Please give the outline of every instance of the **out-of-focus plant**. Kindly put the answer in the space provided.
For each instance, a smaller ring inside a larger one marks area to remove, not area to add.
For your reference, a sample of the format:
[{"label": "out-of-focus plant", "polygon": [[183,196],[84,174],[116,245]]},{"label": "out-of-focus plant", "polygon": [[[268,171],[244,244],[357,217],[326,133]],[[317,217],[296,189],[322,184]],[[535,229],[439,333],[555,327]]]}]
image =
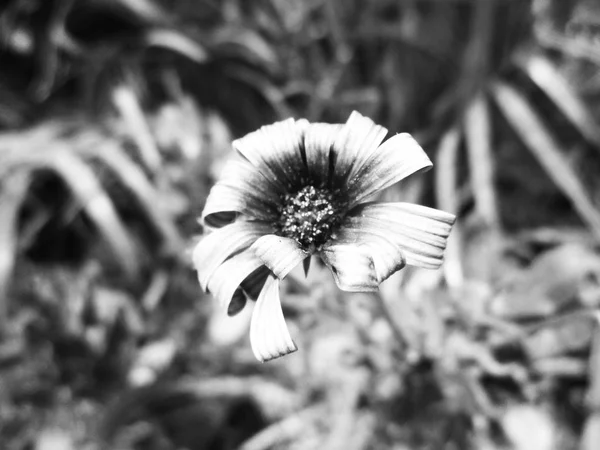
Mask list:
[{"label": "out-of-focus plant", "polygon": [[[90,442],[88,425],[96,422],[106,396],[116,397],[104,420],[103,438],[125,448],[176,448],[198,444],[233,448],[249,436],[240,415],[264,415],[242,448],[413,448],[548,448],[595,449],[597,426],[597,353],[598,261],[595,240],[579,227],[580,218],[597,235],[598,65],[596,1],[592,0],[457,0],[291,1],[11,0],[0,5],[0,128],[8,130],[0,139],[9,170],[1,170],[0,286],[9,294],[1,301],[9,316],[0,344],[0,440],[7,435],[16,448],[60,442],[60,427],[78,443],[72,429],[79,427],[81,442]],[[293,116],[338,123],[354,109],[391,128],[410,131],[426,149],[435,148],[436,175],[383,194],[391,201],[429,202],[459,215],[459,229],[449,242],[443,276],[406,271],[383,285],[381,303],[362,293],[348,301],[333,290],[328,273],[315,266],[308,280],[295,273],[283,285],[282,303],[290,327],[302,328],[304,356],[261,368],[253,362],[248,348],[238,344],[249,316],[226,328],[199,298],[193,279],[168,257],[184,236],[197,232],[196,219],[232,139],[271,121]],[[139,283],[125,288],[118,278],[140,266]],[[85,249],[82,265],[66,266],[73,256],[59,253],[72,248]],[[84,111],[94,113],[72,127],[61,123]],[[181,382],[181,373],[203,379],[198,384]]]}]

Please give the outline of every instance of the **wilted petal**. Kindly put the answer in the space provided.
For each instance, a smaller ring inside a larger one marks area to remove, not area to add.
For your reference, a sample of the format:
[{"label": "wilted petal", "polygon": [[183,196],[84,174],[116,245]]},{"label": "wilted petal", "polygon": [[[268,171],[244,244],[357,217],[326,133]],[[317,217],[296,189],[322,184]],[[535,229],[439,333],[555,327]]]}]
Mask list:
[{"label": "wilted petal", "polygon": [[349,177],[347,187],[349,197],[352,201],[350,207],[361,203],[376,193],[392,185],[410,175],[419,171],[429,169],[432,165],[431,161],[417,142],[408,133],[403,133],[394,136],[387,140],[372,153],[364,163],[358,172]]},{"label": "wilted petal", "polygon": [[251,345],[254,355],[259,361],[264,362],[287,354],[296,351],[297,348],[290,335],[284,318],[279,295],[279,280],[273,275],[269,275],[259,296],[252,315],[250,330],[250,337]]},{"label": "wilted petal", "polygon": [[304,140],[304,146],[308,171],[309,176],[318,184],[328,181],[330,166],[330,151],[332,150],[333,144],[343,125],[338,124],[315,123],[310,125],[305,129]]},{"label": "wilted petal", "polygon": [[443,254],[450,231],[455,219],[454,215],[425,206],[403,203],[376,203],[361,206],[352,211],[350,216],[346,218],[338,237],[343,242],[352,241],[357,243],[375,236],[386,238],[399,247],[407,264],[425,268],[438,268],[443,260]]},{"label": "wilted petal", "polygon": [[326,265],[329,267],[339,288],[345,291],[352,292],[361,292],[376,291],[380,283],[377,276],[374,262],[368,247],[360,244],[351,244],[341,243],[337,244],[326,245],[321,252],[321,257]]},{"label": "wilted petal", "polygon": [[360,113],[353,111],[348,120],[334,142],[333,147],[336,157],[334,177],[337,183],[343,182],[349,174],[353,172],[353,167],[360,167],[369,156],[375,152],[387,134],[387,129],[381,126],[377,125],[370,119],[361,115]]},{"label": "wilted petal", "polygon": [[239,221],[218,229],[204,237],[196,246],[193,253],[193,262],[198,274],[198,278],[201,288],[206,292],[208,281],[216,269],[227,259],[232,255],[251,246],[259,237],[272,233],[272,227],[264,223],[251,221]]},{"label": "wilted petal", "polygon": [[226,311],[234,295],[239,295],[238,287],[244,282],[244,280],[263,265],[262,261],[255,256],[253,252],[247,250],[231,257],[218,267],[214,272],[208,281],[208,291],[212,293],[217,300],[220,306]]},{"label": "wilted petal", "polygon": [[303,131],[307,124],[306,120],[295,123],[294,119],[287,119],[261,128],[233,142],[233,147],[267,178],[277,185],[280,191],[285,192],[292,186],[297,185],[302,176],[306,176],[301,148],[303,141]]},{"label": "wilted petal", "polygon": [[292,269],[308,256],[308,253],[301,249],[300,245],[293,239],[288,238],[271,234],[260,237],[250,248],[276,276],[280,279],[284,278]]}]

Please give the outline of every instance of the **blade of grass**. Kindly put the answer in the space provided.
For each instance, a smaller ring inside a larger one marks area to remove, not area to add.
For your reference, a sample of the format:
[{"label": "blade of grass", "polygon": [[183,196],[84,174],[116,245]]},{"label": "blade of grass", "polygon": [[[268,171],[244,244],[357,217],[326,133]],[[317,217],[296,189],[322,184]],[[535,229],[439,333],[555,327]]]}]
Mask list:
[{"label": "blade of grass", "polygon": [[499,227],[496,194],[494,184],[494,177],[491,130],[488,101],[482,93],[477,93],[466,108],[464,122],[466,143],[470,172],[471,184],[475,201],[475,208],[480,217],[488,227],[495,229]]},{"label": "blade of grass", "polygon": [[161,166],[161,162],[162,158],[153,138],[140,104],[135,94],[131,88],[125,85],[115,87],[112,93],[112,98],[128,129],[131,137],[137,145],[143,163],[152,174],[156,174]]},{"label": "blade of grass", "polygon": [[88,146],[84,151],[100,161],[109,168],[122,184],[130,190],[157,231],[159,231],[165,240],[167,249],[172,253],[176,254],[183,246],[178,232],[173,223],[157,206],[155,189],[139,166],[133,161],[113,142],[106,142]]},{"label": "blade of grass", "polygon": [[586,401],[590,414],[585,423],[583,432],[580,443],[580,450],[592,450],[596,449],[600,440],[600,403],[600,323],[597,323],[593,341],[589,364],[589,387],[586,396]]},{"label": "blade of grass", "polygon": [[207,51],[198,43],[191,38],[175,30],[165,29],[152,29],[145,34],[143,40],[145,45],[167,49],[175,52],[197,63],[205,63],[209,58]]},{"label": "blade of grass", "polygon": [[6,320],[8,309],[8,299],[7,294],[16,258],[17,248],[19,240],[19,214],[21,207],[29,189],[31,180],[31,174],[26,171],[18,171],[2,178],[2,191],[0,195],[0,217],[3,217],[0,226],[0,329]]},{"label": "blade of grass", "polygon": [[[439,208],[457,215],[460,207],[460,202],[458,194],[458,156],[461,133],[459,127],[455,126],[444,133],[438,147],[434,177],[436,196]],[[458,288],[464,283],[464,277],[461,256],[461,225],[458,221],[454,226],[453,232],[448,240],[445,255],[445,261],[443,268],[446,281],[451,288]]]},{"label": "blade of grass", "polygon": [[548,58],[540,55],[529,55],[517,58],[517,64],[531,79],[555,104],[565,116],[582,135],[600,151],[600,125],[594,120],[593,115],[566,79],[561,76],[557,69]]},{"label": "blade of grass", "polygon": [[31,170],[50,170],[56,173],[63,181],[80,203],[83,209],[97,228],[115,255],[119,264],[130,277],[138,273],[138,266],[135,248],[125,227],[118,215],[111,200],[89,165],[72,153],[59,148],[54,149],[44,149],[43,153],[33,151],[27,154],[20,155],[5,164],[2,169],[7,173],[20,167],[27,167]]},{"label": "blade of grass", "polygon": [[536,112],[528,102],[515,88],[504,82],[498,81],[493,84],[493,94],[496,102],[510,124],[550,177],[559,188],[572,203],[576,210],[598,239],[600,240],[600,215],[582,183],[562,152],[557,142],[550,131],[538,116]]}]

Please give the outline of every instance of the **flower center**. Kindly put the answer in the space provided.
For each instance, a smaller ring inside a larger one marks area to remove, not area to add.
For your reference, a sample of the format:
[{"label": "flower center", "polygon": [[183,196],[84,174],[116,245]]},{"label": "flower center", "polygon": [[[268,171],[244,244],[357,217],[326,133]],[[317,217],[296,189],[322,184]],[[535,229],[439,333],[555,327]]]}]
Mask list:
[{"label": "flower center", "polygon": [[323,189],[308,185],[295,193],[284,195],[280,210],[280,217],[276,225],[282,235],[294,239],[306,250],[312,252],[324,244],[331,236],[333,232],[342,219],[340,202],[336,202],[334,194],[327,189]]}]

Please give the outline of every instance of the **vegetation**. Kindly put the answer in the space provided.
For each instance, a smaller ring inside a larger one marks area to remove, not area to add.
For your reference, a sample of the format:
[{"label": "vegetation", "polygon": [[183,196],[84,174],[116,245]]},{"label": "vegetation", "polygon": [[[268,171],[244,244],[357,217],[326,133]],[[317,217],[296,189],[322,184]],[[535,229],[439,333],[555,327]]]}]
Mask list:
[{"label": "vegetation", "polygon": [[[312,449],[596,449],[600,444],[600,245],[600,44],[600,9],[594,0],[313,0],[302,2],[290,0],[6,0],[0,8],[0,449]],[[308,277],[293,271],[282,288],[283,307],[301,351],[267,364],[256,363],[247,342],[248,312],[225,318],[200,289],[190,261],[190,249],[202,229],[196,220],[234,139],[262,125],[291,116],[332,123],[344,121],[354,109],[392,130],[411,132],[432,158],[435,169],[384,193],[389,199],[428,204],[458,215],[442,271],[404,270],[381,286],[379,303],[370,295],[340,293],[327,271],[314,264]]]}]

